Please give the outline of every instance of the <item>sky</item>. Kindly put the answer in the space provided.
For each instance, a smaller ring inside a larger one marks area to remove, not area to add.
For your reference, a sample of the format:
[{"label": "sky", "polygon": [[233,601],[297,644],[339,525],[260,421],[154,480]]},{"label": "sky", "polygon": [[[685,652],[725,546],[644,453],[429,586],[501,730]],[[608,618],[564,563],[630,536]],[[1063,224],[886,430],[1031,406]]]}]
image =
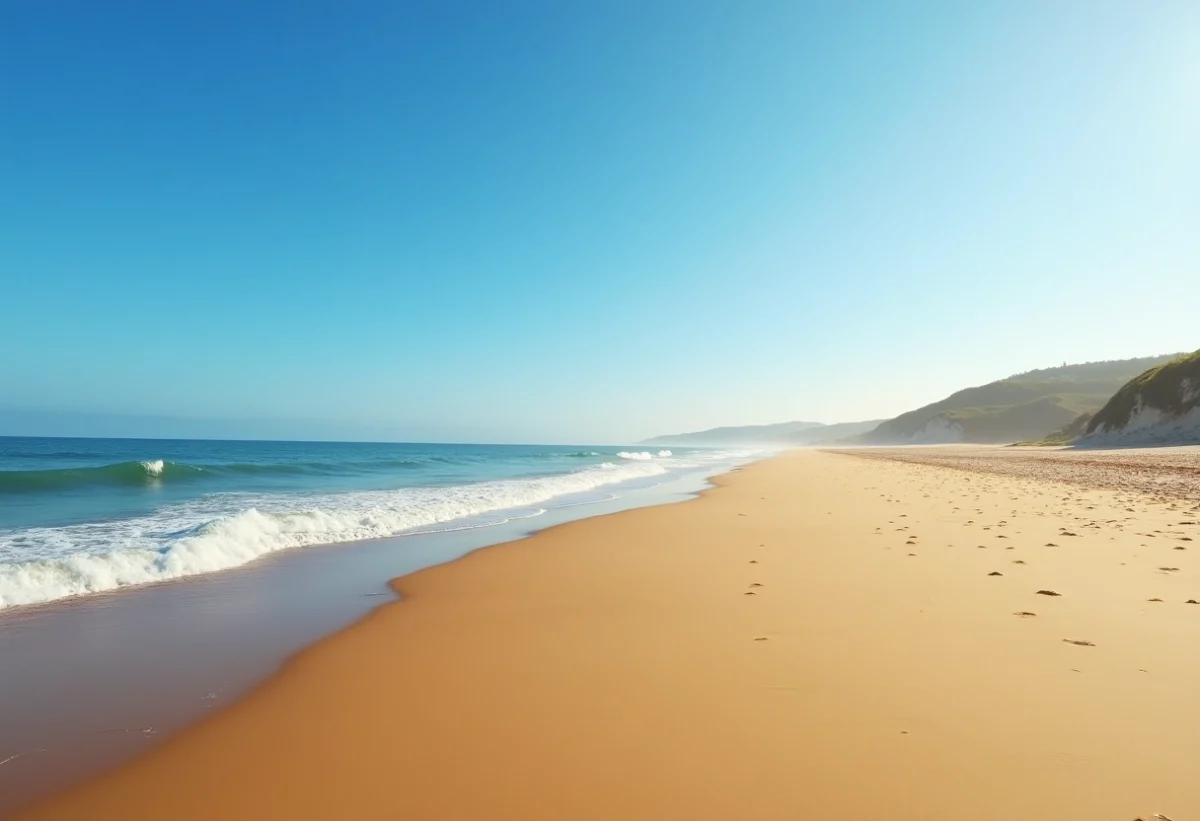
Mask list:
[{"label": "sky", "polygon": [[829,422],[888,417],[970,386],[1033,368],[1197,349],[1200,336],[1200,5],[1190,0],[979,0],[877,3],[601,0],[382,2],[4,0],[0,23],[0,433],[607,443],[714,426],[804,419]]}]

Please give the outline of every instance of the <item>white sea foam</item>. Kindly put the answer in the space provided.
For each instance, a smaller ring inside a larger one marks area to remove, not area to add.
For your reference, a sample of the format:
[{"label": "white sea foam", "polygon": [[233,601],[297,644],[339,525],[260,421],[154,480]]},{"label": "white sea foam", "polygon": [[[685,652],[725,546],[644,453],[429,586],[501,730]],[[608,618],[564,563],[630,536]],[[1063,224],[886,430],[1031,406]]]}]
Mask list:
[{"label": "white sea foam", "polygon": [[140,463],[148,475],[154,477],[160,476],[162,474],[164,467],[164,461],[160,459],[158,460],[148,461],[144,461]]},{"label": "white sea foam", "polygon": [[[425,487],[297,497],[220,494],[165,508],[147,517],[55,527],[0,532],[0,608],[33,603],[222,570],[243,565],[271,552],[292,548],[389,536],[431,526],[506,511],[532,508],[557,497],[585,494],[601,486],[665,476],[673,462],[695,470],[701,463],[676,460],[664,463],[635,456],[632,464],[591,466],[573,473],[535,478],[494,481],[450,487]],[[145,463],[149,473],[156,464],[161,472],[162,462]]]},{"label": "white sea foam", "polygon": [[653,454],[647,451],[635,452],[622,451],[615,454],[620,458],[633,461],[649,461],[655,458],[666,458],[674,456],[671,450],[663,450],[657,451],[657,454]]}]

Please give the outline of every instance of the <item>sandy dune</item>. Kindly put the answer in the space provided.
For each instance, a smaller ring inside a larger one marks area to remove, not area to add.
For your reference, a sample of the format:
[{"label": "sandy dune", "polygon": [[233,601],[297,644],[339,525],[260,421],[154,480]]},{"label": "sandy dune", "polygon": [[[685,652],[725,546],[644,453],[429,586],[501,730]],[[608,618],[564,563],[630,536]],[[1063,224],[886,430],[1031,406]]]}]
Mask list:
[{"label": "sandy dune", "polygon": [[1043,467],[992,473],[845,454],[797,452],[735,472],[697,501],[577,522],[397,581],[407,598],[308,650],[249,698],[176,738],[145,758],[18,816],[27,819],[572,819],[772,819],[835,818],[901,821],[1101,821],[1162,813],[1176,821],[1200,818],[1200,604],[1200,538],[1197,490],[1151,496],[1134,487],[1094,487]]}]

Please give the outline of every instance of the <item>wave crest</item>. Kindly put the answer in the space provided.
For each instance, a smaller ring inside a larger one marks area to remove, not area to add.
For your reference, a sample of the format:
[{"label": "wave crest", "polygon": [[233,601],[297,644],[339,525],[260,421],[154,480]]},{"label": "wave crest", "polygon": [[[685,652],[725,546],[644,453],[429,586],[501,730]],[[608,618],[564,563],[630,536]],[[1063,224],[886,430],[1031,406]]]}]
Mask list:
[{"label": "wave crest", "polygon": [[143,485],[152,480],[184,480],[198,478],[205,472],[201,467],[159,460],[125,462],[93,467],[35,470],[0,471],[0,493],[32,493],[54,491],[97,485],[120,486]]},{"label": "wave crest", "polygon": [[657,458],[665,458],[673,456],[672,451],[668,450],[660,450],[657,454],[653,454],[647,451],[635,452],[622,451],[615,454],[620,458],[635,461],[648,461]]}]

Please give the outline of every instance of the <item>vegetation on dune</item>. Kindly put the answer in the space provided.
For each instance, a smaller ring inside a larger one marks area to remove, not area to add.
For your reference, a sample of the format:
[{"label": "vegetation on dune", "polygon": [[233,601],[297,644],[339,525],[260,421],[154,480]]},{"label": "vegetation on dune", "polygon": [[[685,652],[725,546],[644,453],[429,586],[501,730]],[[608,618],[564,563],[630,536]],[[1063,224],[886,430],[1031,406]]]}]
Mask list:
[{"label": "vegetation on dune", "polygon": [[1160,411],[1169,418],[1182,416],[1200,405],[1200,350],[1193,353],[1177,357],[1168,362],[1151,367],[1133,378],[1118,390],[1089,423],[1086,430],[1087,434],[1124,429],[1131,421],[1135,412],[1143,407]]}]

